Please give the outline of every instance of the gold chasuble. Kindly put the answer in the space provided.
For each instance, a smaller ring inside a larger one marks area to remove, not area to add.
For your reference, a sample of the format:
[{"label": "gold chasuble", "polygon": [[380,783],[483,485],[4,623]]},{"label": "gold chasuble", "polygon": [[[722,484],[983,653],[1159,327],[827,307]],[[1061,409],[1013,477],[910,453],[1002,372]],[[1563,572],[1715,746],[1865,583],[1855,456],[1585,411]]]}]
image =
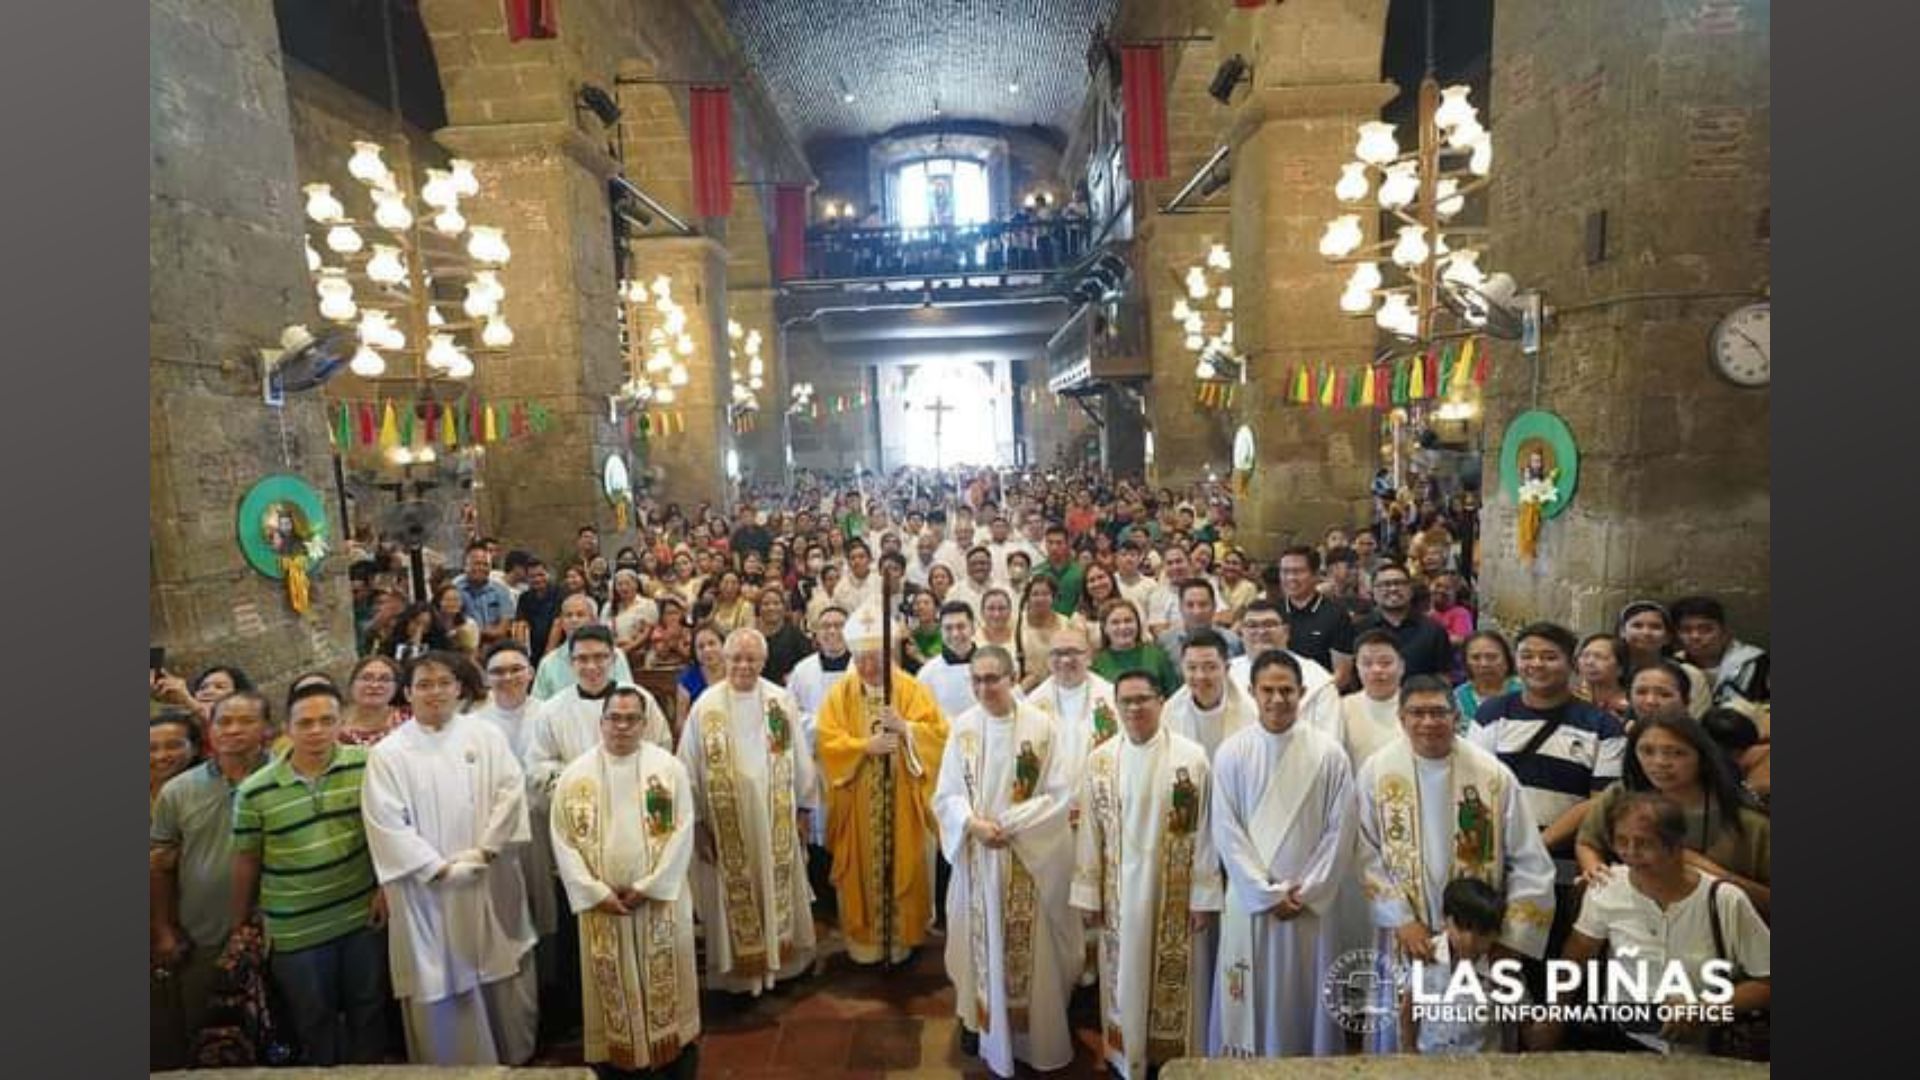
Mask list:
[{"label": "gold chasuble", "polygon": [[[818,755],[825,778],[828,820],[827,843],[833,855],[832,881],[836,891],[840,921],[853,959],[864,964],[884,961],[882,902],[892,896],[892,945],[896,953],[923,943],[933,914],[932,885],[928,875],[929,847],[937,828],[930,803],[948,732],[948,723],[927,688],[896,667],[892,674],[894,709],[911,731],[898,752],[881,758],[866,754],[867,741],[879,731],[880,694],[851,670],[829,691],[818,718]],[[882,777],[892,771],[893,821],[884,820]],[[892,883],[883,883],[883,842],[892,844]]]}]

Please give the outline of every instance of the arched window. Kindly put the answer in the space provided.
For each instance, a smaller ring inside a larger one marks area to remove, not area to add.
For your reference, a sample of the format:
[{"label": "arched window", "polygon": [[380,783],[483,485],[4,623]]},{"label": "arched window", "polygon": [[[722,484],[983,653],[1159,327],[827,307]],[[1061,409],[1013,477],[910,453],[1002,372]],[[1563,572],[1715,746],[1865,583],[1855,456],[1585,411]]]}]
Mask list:
[{"label": "arched window", "polygon": [[991,191],[986,168],[981,162],[959,158],[928,158],[901,165],[894,174],[894,224],[906,228],[982,224],[991,218]]}]

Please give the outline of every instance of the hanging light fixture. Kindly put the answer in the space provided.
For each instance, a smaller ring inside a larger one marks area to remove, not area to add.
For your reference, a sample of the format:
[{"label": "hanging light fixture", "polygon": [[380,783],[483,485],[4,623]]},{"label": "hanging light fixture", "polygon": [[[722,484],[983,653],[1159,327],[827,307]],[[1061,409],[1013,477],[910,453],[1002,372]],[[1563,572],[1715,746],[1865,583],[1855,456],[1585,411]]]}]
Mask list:
[{"label": "hanging light fixture", "polygon": [[342,223],[334,226],[327,232],[326,241],[328,248],[338,254],[349,255],[355,254],[362,250],[364,242],[358,231],[350,225]]},{"label": "hanging light fixture", "polygon": [[377,224],[391,232],[406,230],[412,226],[414,217],[404,195],[397,190],[375,189],[370,193],[376,206],[374,219]]},{"label": "hanging light fixture", "polygon": [[324,183],[311,183],[302,187],[308,197],[305,206],[306,215],[317,224],[331,224],[338,221],[345,216],[344,206],[331,192],[331,185]]},{"label": "hanging light fixture", "polygon": [[475,225],[469,231],[468,254],[478,262],[496,266],[502,265],[509,261],[511,254],[501,229],[494,227]]},{"label": "hanging light fixture", "polygon": [[1366,163],[1354,162],[1342,165],[1342,176],[1335,186],[1335,194],[1340,201],[1348,203],[1360,202],[1366,198],[1371,186],[1366,171]]},{"label": "hanging light fixture", "polygon": [[1427,260],[1430,250],[1425,240],[1426,228],[1420,225],[1402,225],[1399,230],[1399,238],[1390,254],[1391,260],[1397,265],[1404,268],[1410,268],[1420,265]]},{"label": "hanging light fixture", "polygon": [[453,189],[458,196],[465,197],[477,196],[481,190],[474,163],[468,159],[450,159],[449,168]]},{"label": "hanging light fixture", "polygon": [[1355,149],[1355,156],[1363,163],[1376,166],[1383,166],[1391,162],[1399,156],[1400,151],[1394,136],[1395,125],[1383,122],[1375,121],[1360,125],[1359,132],[1360,136]]},{"label": "hanging light fixture", "polygon": [[496,314],[486,320],[485,327],[481,335],[482,342],[489,348],[503,349],[513,345],[514,336],[510,326],[504,318]]},{"label": "hanging light fixture", "polygon": [[433,226],[436,232],[448,236],[457,236],[467,229],[467,221],[456,207],[448,207],[433,217]]},{"label": "hanging light fixture", "polygon": [[1319,250],[1322,255],[1332,258],[1343,258],[1358,249],[1365,240],[1358,215],[1349,214],[1339,216],[1330,222],[1320,241]]},{"label": "hanging light fixture", "polygon": [[320,296],[319,310],[321,315],[333,321],[344,322],[352,320],[359,310],[353,298],[352,283],[346,278],[344,269],[326,268],[320,271],[320,276],[316,283],[316,290]]},{"label": "hanging light fixture", "polygon": [[437,209],[445,210],[457,207],[460,195],[452,175],[449,171],[430,168],[426,170],[427,180],[421,189],[420,197],[425,204]]},{"label": "hanging light fixture", "polygon": [[363,343],[356,351],[350,360],[348,367],[353,374],[362,378],[377,378],[385,373],[387,365],[385,359],[374,349]]},{"label": "hanging light fixture", "polygon": [[348,174],[372,187],[386,188],[392,183],[391,174],[381,156],[382,149],[379,143],[366,141],[354,141],[355,152],[348,161]]},{"label": "hanging light fixture", "polygon": [[366,273],[371,280],[384,285],[395,285],[407,280],[407,271],[397,246],[376,243],[373,247],[373,254],[366,265]]}]

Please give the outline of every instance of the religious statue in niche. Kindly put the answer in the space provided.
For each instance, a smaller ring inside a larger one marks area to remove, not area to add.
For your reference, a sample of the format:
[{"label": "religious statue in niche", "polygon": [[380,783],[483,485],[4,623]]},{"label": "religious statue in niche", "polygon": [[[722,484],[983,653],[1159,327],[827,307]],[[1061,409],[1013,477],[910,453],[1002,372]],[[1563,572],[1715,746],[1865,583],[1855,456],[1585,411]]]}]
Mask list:
[{"label": "religious statue in niche", "polygon": [[1518,555],[1529,563],[1536,558],[1543,523],[1565,511],[1571,500],[1578,474],[1578,452],[1572,433],[1563,420],[1552,413],[1536,410],[1520,414],[1507,429],[1501,451],[1501,484],[1516,504],[1515,541]]},{"label": "religious statue in niche", "polygon": [[259,574],[285,581],[289,605],[296,613],[305,614],[311,605],[313,570],[328,552],[325,510],[317,491],[305,481],[295,476],[279,475],[261,479],[243,498],[237,516],[236,527],[243,557]]}]

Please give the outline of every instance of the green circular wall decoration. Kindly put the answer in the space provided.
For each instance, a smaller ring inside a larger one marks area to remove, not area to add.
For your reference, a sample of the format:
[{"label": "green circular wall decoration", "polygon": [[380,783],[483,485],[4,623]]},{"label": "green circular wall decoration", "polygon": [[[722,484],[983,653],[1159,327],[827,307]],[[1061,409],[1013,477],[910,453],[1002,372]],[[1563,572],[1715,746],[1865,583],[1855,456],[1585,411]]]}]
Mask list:
[{"label": "green circular wall decoration", "polygon": [[1573,434],[1563,419],[1547,410],[1530,410],[1517,415],[1505,430],[1500,453],[1500,484],[1507,497],[1517,503],[1522,501],[1522,485],[1530,480],[1544,480],[1552,485],[1555,498],[1539,501],[1541,517],[1553,518],[1565,511],[1572,501],[1579,475],[1579,453]]},{"label": "green circular wall decoration", "polygon": [[282,474],[269,476],[258,481],[241,500],[236,517],[236,530],[242,552],[248,564],[259,573],[276,581],[287,576],[282,559],[304,555],[308,573],[326,553],[326,516],[323,501],[315,488],[300,477]]}]

